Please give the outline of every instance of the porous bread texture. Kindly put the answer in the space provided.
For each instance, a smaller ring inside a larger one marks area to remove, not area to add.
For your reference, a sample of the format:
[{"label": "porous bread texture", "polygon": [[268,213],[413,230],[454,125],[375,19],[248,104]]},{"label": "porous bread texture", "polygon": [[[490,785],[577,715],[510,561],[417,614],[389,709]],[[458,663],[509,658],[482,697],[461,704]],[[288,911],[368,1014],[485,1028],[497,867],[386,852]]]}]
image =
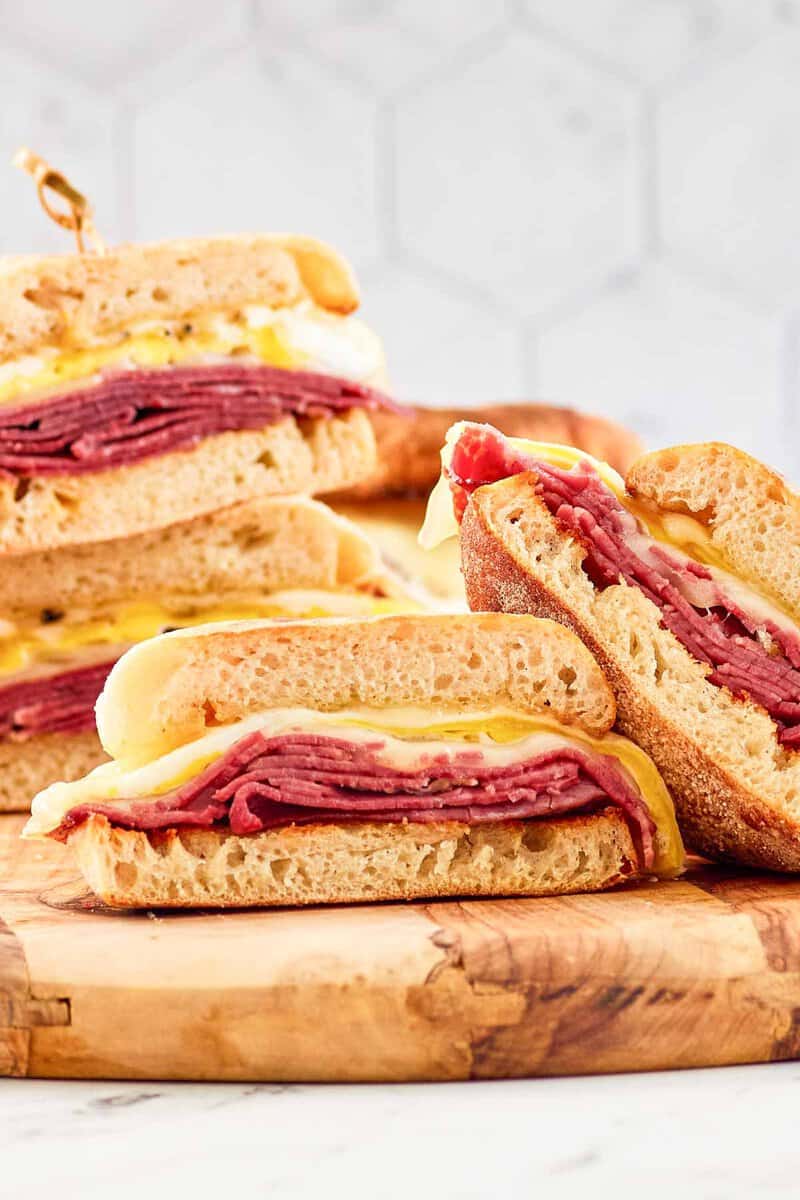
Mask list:
[{"label": "porous bread texture", "polygon": [[150,834],[113,827],[104,817],[92,816],[71,834],[69,840],[90,888],[107,904],[121,907],[226,907],[361,902],[453,896],[542,896],[601,890],[638,877],[636,852],[625,819],[614,809],[587,816],[469,826],[461,823],[351,824],[290,827],[243,837],[207,830],[175,830]]},{"label": "porous bread texture", "polygon": [[598,734],[608,730],[616,717],[613,698],[603,674],[583,645],[560,625],[524,617],[511,618],[488,614],[441,615],[418,614],[378,618],[254,623],[169,635],[139,646],[116,664],[98,708],[98,726],[105,749],[114,757],[142,761],[153,755],[153,742],[175,746],[194,740],[216,725],[225,725],[273,708],[302,707],[328,712],[362,705],[377,708],[417,705],[431,711],[432,721],[438,709],[485,712],[504,706],[528,714],[546,714]]},{"label": "porous bread texture", "polygon": [[655,503],[662,509],[691,515],[706,524],[712,543],[723,553],[733,572],[785,607],[800,621],[800,495],[788,487],[779,474],[740,450],[722,443],[707,443],[674,447],[640,457],[630,470],[626,482],[634,497]]},{"label": "porous bread texture", "polygon": [[220,604],[233,593],[267,593],[288,588],[330,588],[367,586],[378,579],[381,569],[379,554],[357,528],[318,502],[296,497],[260,497],[193,519],[125,538],[6,557],[0,577],[0,613],[9,620],[37,616],[46,608],[68,614],[74,609],[98,613],[104,604],[159,600],[164,605],[187,603]]},{"label": "porous bread texture", "polygon": [[71,782],[83,776],[106,759],[96,733],[93,729],[74,733],[48,733],[37,735],[24,741],[0,740],[0,812],[26,812],[30,810],[31,800],[42,789],[57,781]]},{"label": "porous bread texture", "polygon": [[284,234],[226,236],[121,246],[101,255],[21,256],[0,260],[0,363],[54,344],[82,345],[110,331],[150,319],[175,320],[201,311],[232,310],[250,303],[278,307],[310,299],[322,308],[341,313],[351,313],[359,303],[358,289],[350,267],[334,250],[310,238]]},{"label": "porous bread texture", "polygon": [[326,492],[368,476],[375,462],[375,443],[369,419],[362,410],[353,409],[340,416],[298,419],[289,416],[260,430],[224,433],[203,439],[195,448],[160,455],[132,465],[85,475],[45,476],[22,480],[0,477],[0,554],[19,554],[43,549],[126,537],[201,515],[260,495]]},{"label": "porous bread texture", "polygon": [[562,532],[535,491],[536,477],[525,473],[474,492],[468,504],[461,530],[462,558],[469,604],[476,609],[536,614],[561,621],[580,636],[605,671],[617,699],[618,726],[653,758],[674,798],[681,832],[689,845],[707,855],[778,870],[800,870],[800,755],[779,746],[773,721],[757,705],[707,681],[708,667],[698,662],[660,622],[660,610],[636,588],[621,584],[598,591],[581,568],[585,550],[570,536]]},{"label": "porous bread texture", "polygon": [[490,424],[512,436],[576,446],[624,472],[642,450],[642,444],[634,433],[605,418],[587,415],[571,409],[542,404],[520,403],[473,408],[434,409],[418,407],[401,412],[377,411],[371,414],[378,448],[378,468],[369,479],[339,496],[340,500],[366,500],[383,497],[427,495],[438,479],[441,467],[440,452],[448,431],[453,424],[465,420]]}]

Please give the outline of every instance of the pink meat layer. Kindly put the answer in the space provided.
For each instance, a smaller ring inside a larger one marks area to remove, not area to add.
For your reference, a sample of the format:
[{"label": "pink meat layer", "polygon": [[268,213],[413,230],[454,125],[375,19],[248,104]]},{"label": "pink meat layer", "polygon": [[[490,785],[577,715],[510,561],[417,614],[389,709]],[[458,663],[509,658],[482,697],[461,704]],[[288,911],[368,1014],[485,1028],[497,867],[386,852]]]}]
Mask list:
[{"label": "pink meat layer", "polygon": [[26,477],[94,472],[125,465],[195,445],[204,438],[225,432],[260,429],[286,417],[329,417],[355,408],[396,410],[392,401],[373,389],[329,375],[283,369],[243,362],[158,369],[134,369],[106,373],[97,383],[35,403],[12,408],[0,408],[0,473]]},{"label": "pink meat layer", "polygon": [[0,738],[21,741],[38,734],[60,732],[76,732],[93,728],[95,723],[94,707],[114,662],[105,662],[53,676],[9,685],[0,689]]},{"label": "pink meat layer", "polygon": [[748,696],[767,711],[778,727],[782,744],[800,747],[800,635],[749,613],[729,596],[703,564],[685,561],[652,538],[647,561],[629,545],[632,535],[644,532],[638,520],[628,512],[585,459],[569,471],[554,467],[516,450],[502,435],[487,426],[468,426],[455,448],[449,475],[457,517],[463,515],[469,494],[478,487],[526,471],[537,476],[537,491],[560,526],[576,536],[587,552],[582,566],[599,589],[623,581],[640,589],[661,611],[663,623],[695,658],[713,668],[707,678],[738,696]]},{"label": "pink meat layer", "polygon": [[367,745],[322,735],[290,733],[272,737],[257,732],[244,737],[193,781],[162,796],[105,804],[85,803],[70,810],[53,836],[61,839],[93,813],[104,815],[116,826],[148,831],[185,826],[203,828],[220,827],[242,836],[281,826],[362,821],[385,823],[451,821],[472,824],[510,820],[528,820],[615,806],[623,813],[634,835],[643,869],[653,865],[655,828],[643,798],[614,758],[565,746],[507,766],[490,766],[479,748],[472,748],[449,755],[427,755],[415,771],[401,770],[381,762],[381,738]]}]

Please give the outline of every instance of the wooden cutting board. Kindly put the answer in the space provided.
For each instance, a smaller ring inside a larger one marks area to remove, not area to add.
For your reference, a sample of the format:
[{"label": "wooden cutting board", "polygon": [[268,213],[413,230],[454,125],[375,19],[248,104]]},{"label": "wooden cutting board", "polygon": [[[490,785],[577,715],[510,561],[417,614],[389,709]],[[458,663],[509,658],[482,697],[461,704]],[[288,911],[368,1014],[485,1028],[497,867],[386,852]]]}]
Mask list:
[{"label": "wooden cutting board", "polygon": [[652,1069],[796,1058],[800,1053],[800,881],[698,865],[680,882],[632,887],[601,896],[176,915],[119,915],[93,902],[63,846],[18,841],[23,817],[0,818],[0,1073],[18,1076],[292,1081],[455,1079]]}]

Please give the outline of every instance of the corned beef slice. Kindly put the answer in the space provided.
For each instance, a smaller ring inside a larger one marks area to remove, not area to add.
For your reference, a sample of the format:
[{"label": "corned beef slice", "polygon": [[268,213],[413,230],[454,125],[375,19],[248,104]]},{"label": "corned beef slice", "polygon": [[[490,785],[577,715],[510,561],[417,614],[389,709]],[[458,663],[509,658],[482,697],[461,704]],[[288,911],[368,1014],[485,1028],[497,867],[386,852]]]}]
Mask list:
[{"label": "corned beef slice", "polygon": [[356,821],[411,822],[453,821],[477,824],[492,821],[533,819],[615,805],[623,812],[633,832],[644,868],[652,865],[654,826],[644,801],[613,758],[565,746],[508,766],[488,766],[481,751],[473,748],[448,755],[428,755],[417,771],[399,770],[380,761],[381,739],[367,745],[327,736],[299,732],[270,737],[260,733],[247,735],[191,782],[162,796],[113,804],[89,803],[70,810],[56,834],[61,838],[93,812],[105,815],[116,825],[132,829],[153,830],[182,826],[209,827],[224,824],[237,836],[291,824],[339,823]]},{"label": "corned beef slice", "polygon": [[26,476],[87,473],[133,463],[152,456],[190,447],[203,438],[228,431],[259,429],[290,415],[301,417],[326,417],[355,408],[394,410],[397,406],[381,393],[353,382],[331,376],[246,363],[227,363],[198,366],[116,371],[101,376],[99,382],[51,398],[41,403],[0,409],[0,472]]},{"label": "corned beef slice", "polygon": [[0,688],[0,738],[24,740],[36,734],[58,732],[73,732],[94,728],[94,705],[114,662],[105,662],[65,672],[59,675],[33,679]]},{"label": "corned beef slice", "polygon": [[463,514],[468,495],[478,487],[529,470],[538,477],[538,493],[560,525],[571,532],[587,550],[583,567],[599,589],[623,581],[640,589],[662,612],[663,623],[694,657],[712,667],[708,680],[740,696],[747,695],[765,709],[778,726],[781,743],[800,746],[800,634],[792,634],[770,622],[752,617],[725,594],[724,584],[717,583],[703,564],[688,562],[651,538],[646,559],[642,556],[642,528],[585,459],[569,472],[517,452],[498,432],[478,426],[468,428],[455,447],[450,473],[456,515]]}]

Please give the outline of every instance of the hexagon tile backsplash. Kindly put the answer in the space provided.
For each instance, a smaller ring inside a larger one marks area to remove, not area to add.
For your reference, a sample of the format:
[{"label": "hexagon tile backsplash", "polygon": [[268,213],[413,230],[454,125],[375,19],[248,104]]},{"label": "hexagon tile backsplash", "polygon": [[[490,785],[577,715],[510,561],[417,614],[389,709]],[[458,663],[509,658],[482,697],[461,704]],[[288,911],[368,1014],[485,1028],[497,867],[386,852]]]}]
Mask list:
[{"label": "hexagon tile backsplash", "polygon": [[352,258],[362,279],[365,315],[383,332],[396,391],[403,398],[442,404],[536,397],[610,414],[636,427],[650,444],[710,437],[732,440],[770,459],[800,483],[795,457],[800,430],[800,0],[231,0],[225,5],[197,0],[110,6],[104,0],[0,2],[0,251],[65,249],[65,241],[33,205],[29,182],[3,166],[19,143],[29,143],[65,169],[95,200],[99,227],[113,239],[145,238],[244,229],[295,228],[331,240]]}]

